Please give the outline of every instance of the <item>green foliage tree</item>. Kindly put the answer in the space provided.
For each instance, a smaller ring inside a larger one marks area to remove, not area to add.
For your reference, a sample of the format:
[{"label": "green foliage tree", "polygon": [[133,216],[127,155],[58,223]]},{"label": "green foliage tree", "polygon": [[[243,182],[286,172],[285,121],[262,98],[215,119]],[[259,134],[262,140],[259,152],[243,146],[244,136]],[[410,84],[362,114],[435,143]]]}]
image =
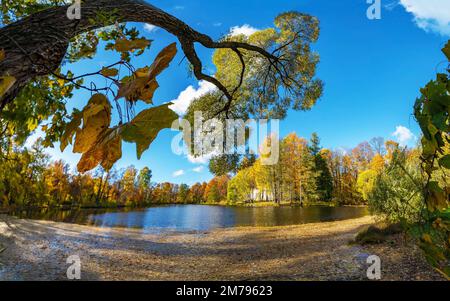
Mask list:
[{"label": "green foliage tree", "polygon": [[389,222],[394,223],[401,222],[406,225],[421,222],[421,215],[424,208],[423,195],[420,186],[424,179],[419,169],[419,159],[417,155],[414,151],[410,151],[399,149],[394,152],[393,157],[386,168],[382,172],[378,173],[373,169],[361,174],[358,180],[358,185],[365,199],[368,200],[370,210],[374,213],[385,217]]},{"label": "green foliage tree", "polygon": [[146,204],[150,202],[151,192],[151,186],[152,172],[149,167],[144,167],[144,168],[140,170],[138,176],[137,181],[139,190],[144,203]]},{"label": "green foliage tree", "polygon": [[239,167],[239,164],[241,157],[239,154],[233,154],[229,155],[227,154],[224,154],[213,157],[209,162],[208,165],[210,172],[216,176],[221,176],[226,175],[232,173],[236,173]]},{"label": "green foliage tree", "polygon": [[360,193],[361,193],[364,200],[369,201],[369,194],[372,193],[375,187],[375,181],[377,180],[378,174],[375,170],[370,169],[363,172],[362,172],[358,175],[357,184],[357,188]]},{"label": "green foliage tree", "polygon": [[447,67],[444,73],[438,73],[436,80],[431,81],[420,91],[421,95],[416,101],[414,108],[414,114],[423,134],[421,141],[422,149],[421,158],[422,162],[421,166],[425,176],[424,184],[419,186],[423,193],[424,202],[427,208],[427,213],[424,223],[419,226],[414,233],[420,237],[419,244],[425,252],[428,260],[435,268],[450,279],[450,179],[449,175],[450,161],[449,145],[450,141],[450,66],[450,40],[442,50],[447,59]]},{"label": "green foliage tree", "polygon": [[332,199],[333,187],[331,172],[327,163],[326,159],[321,152],[322,148],[320,145],[320,140],[317,133],[313,133],[310,142],[310,148],[311,152],[314,157],[314,170],[316,174],[316,185],[320,201],[329,201]]}]

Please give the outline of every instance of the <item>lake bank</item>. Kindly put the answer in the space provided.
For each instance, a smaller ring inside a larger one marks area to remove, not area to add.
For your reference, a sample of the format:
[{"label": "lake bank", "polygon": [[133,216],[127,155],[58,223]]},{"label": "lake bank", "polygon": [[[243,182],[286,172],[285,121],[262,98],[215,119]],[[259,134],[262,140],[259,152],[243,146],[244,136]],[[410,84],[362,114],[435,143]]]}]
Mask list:
[{"label": "lake bank", "polygon": [[442,279],[423,260],[418,250],[399,237],[394,237],[389,242],[373,246],[357,246],[348,244],[362,227],[373,223],[373,217],[366,217],[342,221],[271,227],[241,227],[184,233],[144,234],[140,230],[132,229],[104,228],[54,222],[25,220],[5,217],[9,225],[0,219],[0,244],[6,248],[0,255],[0,280],[66,280],[67,258],[72,255],[78,255],[82,262],[82,279],[87,280],[365,280],[367,265],[365,261],[369,253],[381,256],[383,280],[429,280]]}]

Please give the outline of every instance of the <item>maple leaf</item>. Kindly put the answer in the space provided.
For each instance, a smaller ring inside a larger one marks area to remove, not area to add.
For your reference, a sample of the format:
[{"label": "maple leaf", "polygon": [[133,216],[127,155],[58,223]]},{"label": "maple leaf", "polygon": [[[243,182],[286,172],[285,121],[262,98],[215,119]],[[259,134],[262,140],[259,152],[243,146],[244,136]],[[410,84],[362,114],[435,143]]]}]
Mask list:
[{"label": "maple leaf", "polygon": [[160,53],[159,53],[151,66],[138,69],[134,73],[132,77],[125,77],[119,86],[119,90],[116,99],[124,97],[126,100],[134,102],[140,100],[141,100],[149,104],[153,104],[153,97],[154,93],[159,86],[156,78],[163,70],[167,68],[177,53],[176,42],[164,48]]},{"label": "maple leaf", "polygon": [[171,128],[172,123],[178,118],[178,115],[168,108],[173,103],[169,103],[163,105],[145,110],[139,114],[129,123],[123,126],[121,134],[124,141],[137,143],[137,157],[140,159],[144,151],[148,149],[150,145],[156,138],[160,131],[166,128]]},{"label": "maple leaf", "polygon": [[99,135],[109,127],[111,120],[111,105],[105,95],[101,94],[94,94],[83,111],[83,128],[77,130],[73,151],[76,153],[83,153],[89,150],[96,141]]},{"label": "maple leaf", "polygon": [[78,171],[82,173],[86,172],[93,169],[100,164],[105,170],[110,170],[116,161],[117,162],[122,156],[122,141],[120,135],[120,127],[108,129],[101,134],[91,148],[84,153],[83,154],[77,166]]}]

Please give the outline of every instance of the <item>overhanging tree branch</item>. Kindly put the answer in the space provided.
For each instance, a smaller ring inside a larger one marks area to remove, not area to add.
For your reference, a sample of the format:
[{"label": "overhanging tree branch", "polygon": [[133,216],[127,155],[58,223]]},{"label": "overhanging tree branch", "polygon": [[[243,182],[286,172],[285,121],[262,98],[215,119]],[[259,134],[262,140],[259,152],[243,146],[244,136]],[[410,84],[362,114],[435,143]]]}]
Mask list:
[{"label": "overhanging tree branch", "polygon": [[[98,12],[103,10],[113,12],[116,22],[143,22],[157,26],[167,31],[177,37],[186,57],[193,66],[194,74],[197,79],[207,81],[215,85],[224,95],[228,101],[224,109],[227,114],[234,96],[244,80],[245,65],[240,49],[256,53],[266,59],[270,66],[274,67],[282,81],[287,83],[289,79],[288,74],[284,74],[283,60],[274,53],[270,53],[263,48],[245,43],[232,41],[214,41],[208,36],[198,32],[180,20],[152,5],[140,0],[87,0],[82,3],[82,18],[78,20],[71,20],[66,17],[68,6],[55,7],[34,14],[12,24],[0,29],[0,49],[5,49],[6,59],[0,62],[0,76],[6,74],[16,78],[16,83],[0,100],[0,112],[15,98],[23,87],[37,77],[51,74],[59,68],[65,56],[71,40],[81,34],[113,24],[106,24],[102,22],[95,23]],[[196,42],[209,49],[232,49],[239,57],[243,68],[239,84],[234,91],[230,91],[215,77],[202,72],[202,63],[198,56],[194,46]]]}]

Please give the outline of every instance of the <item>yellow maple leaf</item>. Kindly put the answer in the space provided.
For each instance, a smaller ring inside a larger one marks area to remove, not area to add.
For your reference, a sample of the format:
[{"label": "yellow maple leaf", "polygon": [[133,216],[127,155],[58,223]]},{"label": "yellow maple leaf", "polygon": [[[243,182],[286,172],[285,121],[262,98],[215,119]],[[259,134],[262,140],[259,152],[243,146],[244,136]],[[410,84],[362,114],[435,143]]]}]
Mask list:
[{"label": "yellow maple leaf", "polygon": [[101,94],[95,94],[90,100],[85,110],[83,110],[83,128],[77,130],[73,151],[76,153],[85,153],[95,144],[100,134],[104,132],[110,126],[111,120],[111,106],[106,97]]},{"label": "yellow maple leaf", "polygon": [[97,140],[88,151],[83,154],[77,166],[78,171],[82,173],[86,172],[93,169],[100,164],[105,170],[110,170],[115,162],[117,162],[122,156],[122,141],[120,135],[120,127],[117,128],[107,129]]},{"label": "yellow maple leaf", "polygon": [[6,56],[4,49],[0,49],[0,61],[4,60]]}]

